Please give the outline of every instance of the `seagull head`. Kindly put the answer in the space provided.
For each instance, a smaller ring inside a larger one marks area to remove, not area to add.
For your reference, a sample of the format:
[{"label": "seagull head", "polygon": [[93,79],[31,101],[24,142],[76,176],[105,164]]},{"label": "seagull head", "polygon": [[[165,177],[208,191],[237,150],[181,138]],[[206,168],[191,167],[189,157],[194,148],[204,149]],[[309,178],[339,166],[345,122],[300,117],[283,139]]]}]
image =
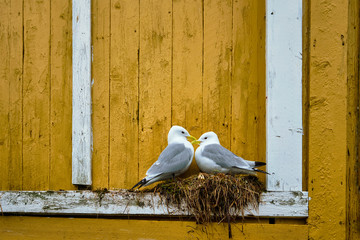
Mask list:
[{"label": "seagull head", "polygon": [[177,125],[173,126],[172,126],[168,134],[168,144],[172,143],[173,142],[180,141],[178,140],[183,141],[188,139],[189,140],[196,140],[196,138],[190,135],[188,131],[184,128],[180,126],[175,126]]},{"label": "seagull head", "polygon": [[220,144],[217,134],[211,131],[212,132],[207,132],[202,135],[201,136],[198,140],[193,141],[192,144],[196,143],[200,145],[216,144]]}]

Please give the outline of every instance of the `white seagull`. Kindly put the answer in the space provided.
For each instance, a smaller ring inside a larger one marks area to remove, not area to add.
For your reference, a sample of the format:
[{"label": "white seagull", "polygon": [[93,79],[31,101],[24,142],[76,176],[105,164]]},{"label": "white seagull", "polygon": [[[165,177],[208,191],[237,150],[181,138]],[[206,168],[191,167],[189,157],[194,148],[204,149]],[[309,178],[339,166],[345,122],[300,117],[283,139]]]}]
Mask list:
[{"label": "white seagull", "polygon": [[214,132],[205,132],[199,139],[192,142],[193,143],[197,143],[201,146],[196,149],[195,155],[195,159],[198,166],[201,171],[208,173],[214,173],[237,174],[254,174],[257,172],[268,173],[264,171],[255,168],[266,165],[266,163],[255,161],[248,161],[236,155],[227,149],[220,145],[218,137]]},{"label": "white seagull", "polygon": [[183,173],[188,169],[191,164],[194,154],[194,149],[191,143],[186,139],[192,140],[196,140],[196,138],[190,135],[186,129],[180,126],[173,126],[170,130],[168,134],[168,146],[163,150],[158,159],[148,170],[146,173],[146,177],[144,178],[131,188],[132,189],[138,186],[138,188],[149,185],[155,182],[175,177]]}]

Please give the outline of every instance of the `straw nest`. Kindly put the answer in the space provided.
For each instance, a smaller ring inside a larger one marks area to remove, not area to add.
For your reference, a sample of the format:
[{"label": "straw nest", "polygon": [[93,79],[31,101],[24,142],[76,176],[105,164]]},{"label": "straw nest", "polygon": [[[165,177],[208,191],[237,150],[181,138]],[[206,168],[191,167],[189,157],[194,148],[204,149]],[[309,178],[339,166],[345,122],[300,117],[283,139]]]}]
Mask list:
[{"label": "straw nest", "polygon": [[178,205],[185,202],[185,207],[195,218],[197,223],[204,224],[209,223],[214,221],[219,222],[226,221],[229,225],[229,237],[231,237],[231,232],[230,221],[239,216],[244,217],[245,210],[253,210],[258,211],[260,199],[260,194],[265,190],[263,185],[256,176],[248,175],[240,175],[236,176],[221,174],[212,175],[210,174],[201,173],[197,176],[192,176],[188,178],[174,181],[170,180],[160,183],[151,189],[143,190],[147,192],[157,192],[166,200],[167,204]]}]

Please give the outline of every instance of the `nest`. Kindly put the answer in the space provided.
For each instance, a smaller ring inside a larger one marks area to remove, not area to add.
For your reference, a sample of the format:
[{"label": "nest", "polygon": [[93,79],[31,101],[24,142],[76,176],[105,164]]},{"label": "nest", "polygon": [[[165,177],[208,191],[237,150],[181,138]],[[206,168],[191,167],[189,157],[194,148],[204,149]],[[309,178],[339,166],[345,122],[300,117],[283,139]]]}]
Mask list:
[{"label": "nest", "polygon": [[236,176],[221,174],[213,175],[202,173],[197,176],[192,176],[188,178],[175,181],[170,180],[159,184],[153,188],[145,191],[157,192],[166,199],[167,203],[180,205],[181,203],[185,203],[185,207],[195,218],[197,223],[204,224],[209,223],[214,221],[219,222],[227,221],[229,225],[229,236],[231,239],[231,232],[230,221],[235,219],[238,215],[244,217],[245,211],[251,209],[258,210],[260,199],[260,194],[265,190],[263,185],[256,176],[242,175]]}]

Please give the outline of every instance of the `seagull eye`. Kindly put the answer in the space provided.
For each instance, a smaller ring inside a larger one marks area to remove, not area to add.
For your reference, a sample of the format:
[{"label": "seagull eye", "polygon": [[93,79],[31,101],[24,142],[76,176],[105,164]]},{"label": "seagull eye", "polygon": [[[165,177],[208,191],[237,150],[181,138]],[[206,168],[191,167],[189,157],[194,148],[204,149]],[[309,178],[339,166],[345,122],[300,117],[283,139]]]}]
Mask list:
[{"label": "seagull eye", "polygon": [[203,138],[205,139],[209,138],[207,137]]},{"label": "seagull eye", "polygon": [[182,130],[182,134],[185,134],[184,130],[183,132]]}]

